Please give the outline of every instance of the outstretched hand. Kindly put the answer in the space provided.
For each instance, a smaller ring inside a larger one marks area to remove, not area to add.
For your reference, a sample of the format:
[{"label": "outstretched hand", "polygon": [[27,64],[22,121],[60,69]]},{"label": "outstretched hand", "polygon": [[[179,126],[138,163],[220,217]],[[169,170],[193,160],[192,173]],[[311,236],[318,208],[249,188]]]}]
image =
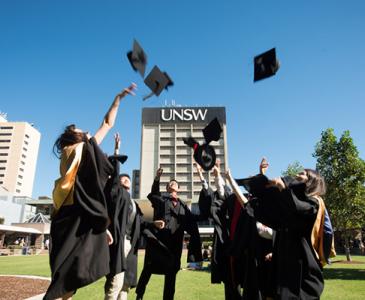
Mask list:
[{"label": "outstretched hand", "polygon": [[120,146],[121,141],[119,133],[118,132],[114,134],[115,145],[114,150],[115,150],[115,154],[120,154],[116,152],[119,152]]},{"label": "outstretched hand", "polygon": [[159,178],[160,178],[163,173],[163,169],[162,168],[158,168],[156,172],[156,177]]},{"label": "outstretched hand", "polygon": [[266,172],[268,168],[269,164],[266,158],[264,156],[261,161],[259,169],[260,173],[260,174],[264,175]]},{"label": "outstretched hand", "polygon": [[137,90],[137,85],[134,83],[133,83],[127,88],[123,89],[120,93],[115,96],[120,98],[119,99],[123,98],[124,97],[129,94],[130,95],[135,96],[135,95],[134,91]]}]

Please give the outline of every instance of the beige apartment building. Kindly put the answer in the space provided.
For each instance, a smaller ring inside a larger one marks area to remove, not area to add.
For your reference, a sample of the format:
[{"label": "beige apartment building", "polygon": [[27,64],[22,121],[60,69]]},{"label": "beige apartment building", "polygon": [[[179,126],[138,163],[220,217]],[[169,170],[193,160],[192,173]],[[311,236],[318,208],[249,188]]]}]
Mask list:
[{"label": "beige apartment building", "polygon": [[0,185],[9,192],[15,196],[31,197],[32,195],[33,186],[40,140],[40,132],[27,122],[8,122],[3,115],[0,119]]},{"label": "beige apartment building", "polygon": [[[197,202],[202,186],[194,166],[193,149],[185,145],[183,141],[184,137],[193,136],[201,145],[204,141],[202,129],[217,116],[223,130],[219,141],[210,143],[215,149],[217,156],[221,161],[221,167],[222,171],[226,170],[228,158],[227,153],[226,116],[225,107],[160,107],[158,108],[144,108],[142,112],[142,130],[141,147],[140,170],[135,175],[139,179],[133,185],[133,191],[138,191],[138,193],[133,192],[133,196],[142,200],[146,199],[154,179],[156,170],[160,167],[164,170],[161,180],[161,191],[165,191],[165,185],[173,178],[179,182],[180,186],[180,191],[179,195],[181,199],[193,204]],[[214,179],[209,172],[205,172],[205,178],[212,184]]]}]

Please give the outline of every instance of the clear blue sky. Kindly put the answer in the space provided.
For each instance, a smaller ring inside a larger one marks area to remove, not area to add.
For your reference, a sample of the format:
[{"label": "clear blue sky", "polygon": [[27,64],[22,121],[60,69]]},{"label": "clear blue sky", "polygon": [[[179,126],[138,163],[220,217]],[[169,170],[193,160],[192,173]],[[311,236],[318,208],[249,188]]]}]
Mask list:
[{"label": "clear blue sky", "polygon": [[[353,1],[328,0],[276,1],[242,0],[228,1],[196,0],[166,1],[95,1],[0,1],[0,110],[8,113],[8,121],[27,121],[33,123],[42,135],[33,196],[51,195],[54,181],[58,175],[58,161],[52,153],[52,144],[67,123],[76,123],[80,128],[95,132],[116,93],[133,81],[139,85],[137,98],[128,97],[121,105],[115,131],[121,132],[123,152],[130,156],[123,169],[128,172],[139,168],[141,129],[141,109],[146,106],[162,106],[165,100],[173,100],[182,105],[226,106],[229,151],[228,156],[233,175],[237,177],[256,173],[261,156],[267,156],[271,165],[269,176],[277,176],[291,163],[296,160],[306,167],[316,167],[312,154],[323,130],[332,126],[338,136],[349,129],[363,159],[365,152],[365,119],[363,115],[365,110],[365,2],[361,0]],[[133,38],[137,39],[145,49],[149,58],[148,71],[156,64],[171,75],[176,85],[172,89],[145,102],[140,98],[148,92],[138,74],[133,72],[125,56],[132,44]],[[254,84],[252,60],[254,56],[275,46],[281,67],[276,76]],[[112,134],[101,145],[106,152],[112,152]]]}]

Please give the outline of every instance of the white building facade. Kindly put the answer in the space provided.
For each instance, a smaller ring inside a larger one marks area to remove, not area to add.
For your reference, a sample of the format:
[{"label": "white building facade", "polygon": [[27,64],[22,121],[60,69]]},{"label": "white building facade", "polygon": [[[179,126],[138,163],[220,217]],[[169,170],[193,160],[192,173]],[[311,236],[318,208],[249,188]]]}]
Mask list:
[{"label": "white building facade", "polygon": [[[193,149],[184,144],[183,138],[191,136],[201,144],[205,142],[203,135],[202,130],[210,121],[217,117],[222,127],[223,131],[219,141],[210,143],[215,149],[217,157],[221,162],[221,171],[224,172],[227,168],[228,154],[227,147],[226,118],[225,107],[160,107],[158,108],[144,108],[142,112],[142,127],[141,150],[139,182],[138,190],[140,199],[145,199],[150,191],[156,171],[160,166],[164,170],[161,180],[161,191],[165,191],[166,184],[172,179],[176,179],[180,185],[179,197],[184,200],[193,203],[197,202],[202,187],[198,175],[194,166]],[[214,179],[210,172],[205,172],[205,178],[213,185]]]},{"label": "white building facade", "polygon": [[15,196],[32,197],[33,184],[35,175],[38,154],[40,139],[40,132],[27,122],[7,122],[5,118],[1,118],[0,121],[0,186]]}]

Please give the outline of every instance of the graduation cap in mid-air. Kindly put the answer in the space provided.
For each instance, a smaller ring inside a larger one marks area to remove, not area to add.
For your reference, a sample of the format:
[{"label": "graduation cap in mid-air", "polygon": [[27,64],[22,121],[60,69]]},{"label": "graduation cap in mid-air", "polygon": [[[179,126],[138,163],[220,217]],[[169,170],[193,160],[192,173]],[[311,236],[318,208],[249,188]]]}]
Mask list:
[{"label": "graduation cap in mid-air", "polygon": [[254,194],[259,190],[263,189],[268,183],[268,178],[264,175],[260,174],[258,175],[246,178],[240,179],[235,179],[236,183],[240,186],[243,186],[249,193]]},{"label": "graduation cap in mid-air", "polygon": [[129,61],[134,71],[138,71],[143,78],[144,78],[146,66],[147,64],[147,56],[146,54],[140,45],[135,39],[133,45],[133,50],[128,52],[127,55]]},{"label": "graduation cap in mid-air", "polygon": [[117,154],[119,155],[114,155],[108,156],[108,160],[112,163],[115,161],[119,161],[122,165],[128,158],[128,156],[126,155],[121,155]]},{"label": "graduation cap in mid-air", "polygon": [[270,77],[276,74],[280,66],[280,64],[276,57],[276,52],[275,48],[272,48],[272,49],[259,55],[254,58],[254,82]]},{"label": "graduation cap in mid-air", "polygon": [[149,98],[154,95],[159,96],[164,89],[168,90],[168,87],[173,86],[173,82],[170,77],[166,72],[162,72],[157,66],[154,66],[154,67],[144,80],[144,83],[150,88],[151,92],[151,93],[142,98],[145,100]]},{"label": "graduation cap in mid-air", "polygon": [[205,144],[201,145],[192,137],[187,138],[183,138],[184,143],[194,149],[194,158],[199,165],[206,171],[210,170],[214,167],[216,160],[216,155],[215,151],[213,147],[208,144],[212,141],[218,141],[220,137],[222,130],[221,126],[217,118],[213,119],[202,131],[205,139]]}]

